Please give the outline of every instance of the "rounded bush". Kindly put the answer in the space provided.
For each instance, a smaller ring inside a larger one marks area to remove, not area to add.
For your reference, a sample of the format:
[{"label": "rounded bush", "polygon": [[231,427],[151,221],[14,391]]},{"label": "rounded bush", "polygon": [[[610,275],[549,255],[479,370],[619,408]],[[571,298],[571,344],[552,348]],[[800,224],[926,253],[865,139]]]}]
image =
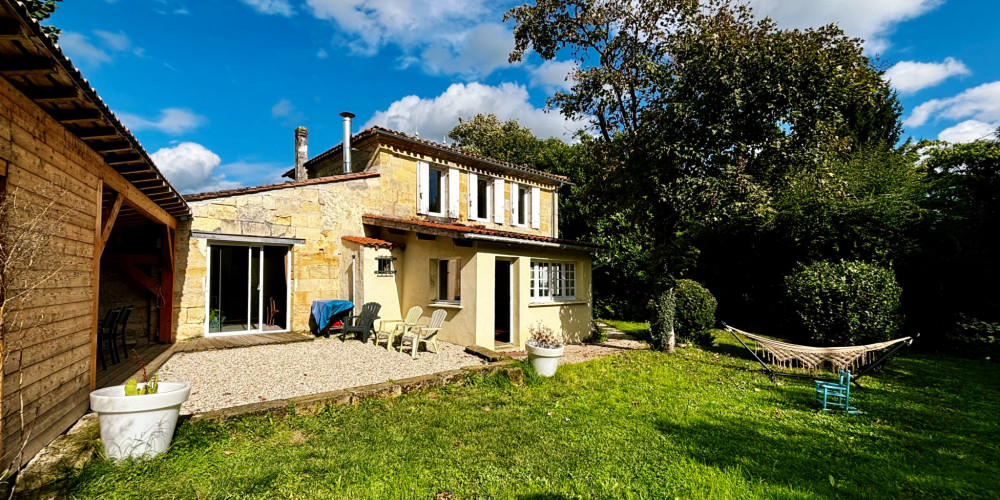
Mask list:
[{"label": "rounded bush", "polygon": [[656,298],[653,305],[653,315],[650,321],[650,343],[653,348],[657,350],[670,350],[671,335],[675,335],[675,294],[673,290],[668,290]]},{"label": "rounded bush", "polygon": [[893,271],[877,265],[854,261],[818,261],[801,267],[797,272],[785,278],[786,297],[808,341],[816,346],[845,346],[883,341],[893,338],[898,332],[901,320],[899,311],[901,291]]},{"label": "rounded bush", "polygon": [[675,288],[675,330],[678,337],[687,340],[703,345],[711,344],[714,339],[709,329],[715,325],[716,321],[715,315],[718,302],[710,291],[695,281],[683,279],[677,281]]}]

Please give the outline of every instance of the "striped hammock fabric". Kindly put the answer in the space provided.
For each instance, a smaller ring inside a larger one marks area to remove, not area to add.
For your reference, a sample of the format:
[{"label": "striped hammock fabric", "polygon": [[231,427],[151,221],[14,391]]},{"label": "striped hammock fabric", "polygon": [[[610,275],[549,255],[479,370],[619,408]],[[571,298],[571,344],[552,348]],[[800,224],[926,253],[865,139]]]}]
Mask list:
[{"label": "striped hammock fabric", "polygon": [[758,355],[763,355],[769,362],[774,363],[784,368],[800,367],[815,371],[825,363],[830,363],[834,368],[854,370],[871,362],[872,355],[881,350],[903,342],[912,342],[912,337],[904,337],[882,342],[856,346],[836,347],[816,347],[799,345],[782,342],[743,331],[727,325],[725,327],[732,332],[737,332],[753,342],[754,348]]}]

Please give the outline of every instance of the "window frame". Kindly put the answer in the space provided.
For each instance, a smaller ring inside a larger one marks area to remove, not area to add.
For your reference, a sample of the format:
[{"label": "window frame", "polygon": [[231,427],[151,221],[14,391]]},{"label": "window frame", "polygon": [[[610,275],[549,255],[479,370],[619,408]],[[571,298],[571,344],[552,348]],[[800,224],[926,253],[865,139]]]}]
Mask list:
[{"label": "window frame", "polygon": [[[531,224],[531,214],[532,208],[531,201],[531,186],[516,182],[511,184],[517,188],[511,191],[516,191],[516,197],[511,200],[511,225],[517,227],[529,227]],[[514,205],[517,203],[516,218],[514,212]],[[523,206],[519,203],[523,200],[524,204]],[[519,221],[523,219],[524,223]]]},{"label": "window frame", "polygon": [[[446,258],[432,259],[435,276],[435,288],[432,292],[432,298],[431,303],[454,305],[461,305],[461,285],[462,259],[458,257]],[[442,264],[446,263],[455,261],[453,277],[451,272],[446,271],[446,275],[455,280],[454,287],[457,298],[442,298],[441,294],[443,288],[447,296],[448,281],[442,279]]]},{"label": "window frame", "polygon": [[[494,202],[494,178],[482,175],[476,175],[476,186],[470,186],[470,194],[473,188],[476,190],[476,212],[474,217],[470,217],[470,220],[485,222],[490,222],[492,219],[492,210]],[[479,186],[485,183],[485,192],[486,196],[484,200],[479,191]],[[480,206],[485,206],[485,211],[480,211]]]},{"label": "window frame", "polygon": [[529,302],[536,303],[570,301],[580,300],[576,294],[577,286],[577,261],[560,261],[532,259],[529,266]]},{"label": "window frame", "polygon": [[[443,217],[447,211],[447,177],[448,173],[446,169],[434,166],[429,164],[427,170],[427,177],[426,181],[427,191],[427,215],[434,216]],[[432,190],[432,171],[436,171],[439,175],[438,180],[438,192],[439,210],[435,212],[432,208],[431,198]]]}]

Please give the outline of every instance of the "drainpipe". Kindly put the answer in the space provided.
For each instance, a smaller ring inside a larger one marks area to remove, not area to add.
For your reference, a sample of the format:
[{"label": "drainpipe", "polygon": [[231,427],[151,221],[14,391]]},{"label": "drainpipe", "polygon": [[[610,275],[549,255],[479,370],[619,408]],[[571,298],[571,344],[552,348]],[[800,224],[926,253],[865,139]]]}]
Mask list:
[{"label": "drainpipe", "polygon": [[355,115],[349,112],[343,112],[339,114],[343,119],[344,138],[342,147],[343,155],[343,173],[346,174],[351,173],[351,141],[352,127],[351,122]]}]

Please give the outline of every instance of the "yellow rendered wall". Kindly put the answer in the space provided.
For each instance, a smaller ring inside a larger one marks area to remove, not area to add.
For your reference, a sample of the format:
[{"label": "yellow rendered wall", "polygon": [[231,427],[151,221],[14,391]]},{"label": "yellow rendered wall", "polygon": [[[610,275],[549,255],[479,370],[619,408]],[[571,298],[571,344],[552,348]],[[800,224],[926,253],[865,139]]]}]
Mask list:
[{"label": "yellow rendered wall", "polygon": [[362,264],[359,268],[359,279],[362,283],[363,292],[360,298],[362,302],[377,302],[382,306],[379,313],[380,319],[387,320],[402,319],[400,306],[401,296],[404,289],[404,274],[399,272],[390,276],[377,275],[378,264],[376,258],[384,256],[390,257],[394,256],[398,258],[394,263],[398,269],[403,252],[398,250],[390,251],[390,249],[362,247],[361,251],[362,257]]}]

